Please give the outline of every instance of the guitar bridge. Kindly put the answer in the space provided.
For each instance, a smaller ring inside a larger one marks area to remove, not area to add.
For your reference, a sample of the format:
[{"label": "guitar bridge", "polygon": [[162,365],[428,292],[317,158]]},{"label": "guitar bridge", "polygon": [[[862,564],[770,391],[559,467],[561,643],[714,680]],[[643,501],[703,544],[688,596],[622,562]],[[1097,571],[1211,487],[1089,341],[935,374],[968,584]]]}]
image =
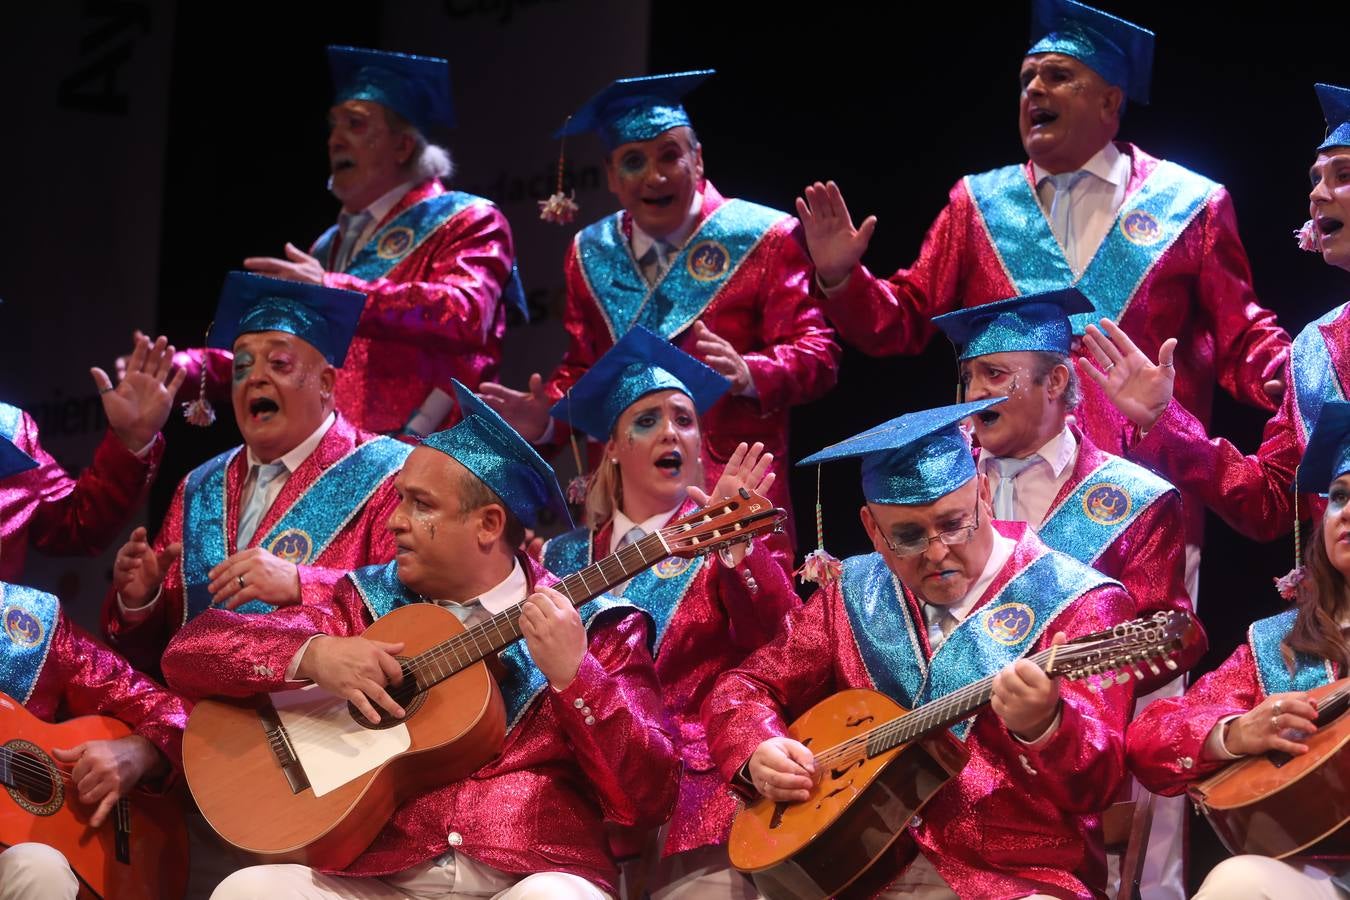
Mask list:
[{"label": "guitar bridge", "polygon": [[304,772],[277,711],[268,703],[257,711],[269,745],[293,793],[297,795],[311,786]]},{"label": "guitar bridge", "polygon": [[117,801],[115,817],[114,842],[114,853],[117,861],[125,865],[131,865],[131,848],[130,844],[131,834],[131,816],[129,800],[125,796]]}]

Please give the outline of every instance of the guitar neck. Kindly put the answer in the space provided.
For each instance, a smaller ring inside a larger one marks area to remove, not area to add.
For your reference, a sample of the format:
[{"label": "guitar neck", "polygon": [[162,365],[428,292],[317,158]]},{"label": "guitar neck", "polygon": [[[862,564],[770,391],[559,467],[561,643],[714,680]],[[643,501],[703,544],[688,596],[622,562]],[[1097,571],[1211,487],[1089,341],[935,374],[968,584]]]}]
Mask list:
[{"label": "guitar neck", "polygon": [[[418,686],[424,690],[498,652],[521,638],[519,623],[523,601],[496,614],[486,621],[468,628],[462,633],[427,650],[408,661],[406,666],[415,675]],[[575,608],[672,555],[663,533],[657,531],[623,547],[617,552],[565,577],[553,587],[565,596]]]},{"label": "guitar neck", "polygon": [[[898,718],[870,730],[860,737],[866,741],[867,756],[874,756],[918,739],[931,732],[949,727],[971,716],[990,701],[994,676],[990,676],[965,686],[948,695],[924,705]],[[1035,653],[1025,658],[1048,672],[1047,662],[1053,658],[1054,648]]]}]

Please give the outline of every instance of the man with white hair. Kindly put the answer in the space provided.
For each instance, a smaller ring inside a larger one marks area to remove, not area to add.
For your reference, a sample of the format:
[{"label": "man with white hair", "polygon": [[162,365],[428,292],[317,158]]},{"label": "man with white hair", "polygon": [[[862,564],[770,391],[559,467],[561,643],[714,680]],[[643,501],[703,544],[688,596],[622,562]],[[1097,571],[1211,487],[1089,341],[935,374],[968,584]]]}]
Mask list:
[{"label": "man with white hair", "polygon": [[[444,59],[335,46],[327,50],[336,93],[329,115],[330,191],[343,203],[339,219],[306,253],[288,242],[284,258],[249,257],[244,267],[269,276],[363,292],[368,299],[350,351],[349,365],[340,371],[336,394],[341,413],[364,431],[423,434],[438,430],[451,410],[450,385],[453,378],[473,387],[497,375],[506,321],[503,299],[524,310],[524,298],[515,269],[512,235],[503,213],[488,200],[442,186],[454,169],[448,152],[425,137],[429,127],[453,124],[448,64]],[[210,366],[221,387],[229,385],[227,355],[211,356]]]}]

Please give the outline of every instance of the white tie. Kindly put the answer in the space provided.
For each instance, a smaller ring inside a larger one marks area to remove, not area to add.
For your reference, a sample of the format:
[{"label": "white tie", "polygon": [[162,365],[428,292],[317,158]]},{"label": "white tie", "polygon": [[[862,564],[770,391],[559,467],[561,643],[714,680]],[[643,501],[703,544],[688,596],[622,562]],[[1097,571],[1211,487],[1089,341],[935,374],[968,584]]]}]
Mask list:
[{"label": "white tie", "polygon": [[236,549],[243,549],[248,546],[269,505],[266,498],[268,485],[277,477],[287,471],[284,463],[278,462],[270,464],[262,464],[254,467],[255,478],[252,492],[240,515],[236,538]]},{"label": "white tie", "polygon": [[337,253],[334,259],[333,270],[340,272],[345,271],[351,260],[356,248],[356,243],[373,217],[369,212],[364,210],[359,213],[340,213],[339,220],[340,241]]},{"label": "white tie", "polygon": [[928,638],[930,648],[934,654],[959,623],[956,619],[947,609],[943,607],[925,603],[922,607],[925,618]]},{"label": "white tie", "polygon": [[1064,249],[1067,260],[1074,269],[1076,243],[1072,226],[1071,213],[1072,190],[1076,184],[1089,174],[1085,171],[1079,170],[1050,176],[1046,179],[1052,184],[1054,191],[1051,201],[1049,217],[1052,230]]}]

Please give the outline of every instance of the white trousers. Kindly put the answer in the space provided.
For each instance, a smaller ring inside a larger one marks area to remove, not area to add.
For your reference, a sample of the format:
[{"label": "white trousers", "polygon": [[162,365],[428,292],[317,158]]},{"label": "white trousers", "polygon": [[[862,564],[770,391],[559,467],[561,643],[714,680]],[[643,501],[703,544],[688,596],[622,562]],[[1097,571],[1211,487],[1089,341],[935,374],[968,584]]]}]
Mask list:
[{"label": "white trousers", "polygon": [[305,900],[394,900],[400,898],[447,900],[469,900],[473,898],[491,898],[495,900],[613,900],[595,884],[575,875],[555,872],[536,873],[523,878],[450,853],[443,857],[382,878],[362,878],[327,875],[302,865],[277,865],[255,866],[237,871],[223,881],[212,896],[212,900],[253,900],[257,898],[301,898]]},{"label": "white trousers", "polygon": [[[959,896],[947,883],[922,853],[919,853],[912,864],[894,881],[878,895],[877,900],[962,900]],[[1051,895],[1037,894],[1025,895],[1024,900],[1055,900]]]},{"label": "white trousers", "polygon": [[1242,855],[1226,859],[1212,870],[1193,900],[1325,900],[1344,900],[1350,895],[1333,884],[1328,873],[1314,866],[1298,867],[1279,860],[1253,855]]},{"label": "white trousers", "polygon": [[0,900],[75,900],[79,890],[79,884],[64,855],[53,847],[39,843],[20,843],[0,852]]}]

